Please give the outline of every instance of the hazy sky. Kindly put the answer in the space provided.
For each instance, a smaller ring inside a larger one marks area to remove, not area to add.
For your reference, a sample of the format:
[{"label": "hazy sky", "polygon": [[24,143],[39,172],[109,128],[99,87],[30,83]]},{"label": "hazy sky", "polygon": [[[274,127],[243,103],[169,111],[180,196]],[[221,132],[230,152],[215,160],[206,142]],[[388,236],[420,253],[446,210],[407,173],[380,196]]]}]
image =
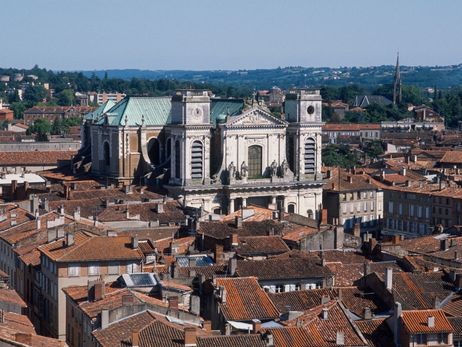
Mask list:
[{"label": "hazy sky", "polygon": [[67,70],[84,69],[133,68],[146,69],[215,69],[268,68],[293,65],[310,66],[360,66],[393,64],[398,48],[404,65],[446,65],[462,63],[462,1],[454,0],[218,0],[0,0],[0,67],[28,68],[36,64],[42,67]]}]

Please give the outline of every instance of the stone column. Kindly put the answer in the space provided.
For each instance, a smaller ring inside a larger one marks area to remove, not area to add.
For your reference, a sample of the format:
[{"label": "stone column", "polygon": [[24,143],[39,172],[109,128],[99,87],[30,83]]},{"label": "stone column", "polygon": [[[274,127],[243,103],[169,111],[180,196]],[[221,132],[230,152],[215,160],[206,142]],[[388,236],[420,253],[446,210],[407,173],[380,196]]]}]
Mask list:
[{"label": "stone column", "polygon": [[230,214],[234,212],[234,201],[235,199],[230,198],[228,204],[228,214]]},{"label": "stone column", "polygon": [[243,208],[247,207],[247,198],[242,197],[242,207],[245,207]]}]

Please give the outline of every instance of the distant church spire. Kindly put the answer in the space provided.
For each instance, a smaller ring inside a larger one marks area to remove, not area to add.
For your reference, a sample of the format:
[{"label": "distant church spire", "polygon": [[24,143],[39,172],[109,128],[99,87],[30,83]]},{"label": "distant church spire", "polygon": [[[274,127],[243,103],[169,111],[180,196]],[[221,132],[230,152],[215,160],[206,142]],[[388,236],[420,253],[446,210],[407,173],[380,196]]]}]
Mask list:
[{"label": "distant church spire", "polygon": [[402,85],[400,73],[399,56],[399,51],[397,54],[397,58],[395,71],[393,87],[393,103],[394,105],[399,104],[402,102]]}]

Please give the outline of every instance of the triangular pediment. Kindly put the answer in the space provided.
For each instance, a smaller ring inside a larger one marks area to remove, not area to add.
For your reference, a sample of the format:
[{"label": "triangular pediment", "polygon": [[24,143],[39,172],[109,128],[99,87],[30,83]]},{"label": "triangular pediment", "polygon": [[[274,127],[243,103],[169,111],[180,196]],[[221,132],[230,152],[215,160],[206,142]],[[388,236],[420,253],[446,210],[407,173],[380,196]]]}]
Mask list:
[{"label": "triangular pediment", "polygon": [[287,124],[286,122],[275,117],[268,112],[260,108],[252,108],[247,110],[246,110],[241,114],[235,117],[231,117],[228,121],[228,126],[286,126]]}]

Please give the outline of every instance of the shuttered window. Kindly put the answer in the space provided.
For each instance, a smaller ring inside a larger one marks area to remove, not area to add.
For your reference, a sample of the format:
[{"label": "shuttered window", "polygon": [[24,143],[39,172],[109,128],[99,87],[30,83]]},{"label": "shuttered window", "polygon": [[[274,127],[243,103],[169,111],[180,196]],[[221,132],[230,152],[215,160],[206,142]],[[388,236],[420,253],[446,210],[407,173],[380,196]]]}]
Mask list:
[{"label": "shuttered window", "polygon": [[313,174],[315,173],[316,151],[316,147],[315,140],[311,138],[310,138],[305,142],[304,155],[304,162],[305,174]]},{"label": "shuttered window", "polygon": [[199,141],[195,141],[192,143],[191,156],[191,177],[194,179],[199,179],[203,177],[203,146],[201,142]]},{"label": "shuttered window", "polygon": [[181,178],[181,158],[180,143],[181,142],[177,141],[175,143],[175,177],[177,178]]}]

